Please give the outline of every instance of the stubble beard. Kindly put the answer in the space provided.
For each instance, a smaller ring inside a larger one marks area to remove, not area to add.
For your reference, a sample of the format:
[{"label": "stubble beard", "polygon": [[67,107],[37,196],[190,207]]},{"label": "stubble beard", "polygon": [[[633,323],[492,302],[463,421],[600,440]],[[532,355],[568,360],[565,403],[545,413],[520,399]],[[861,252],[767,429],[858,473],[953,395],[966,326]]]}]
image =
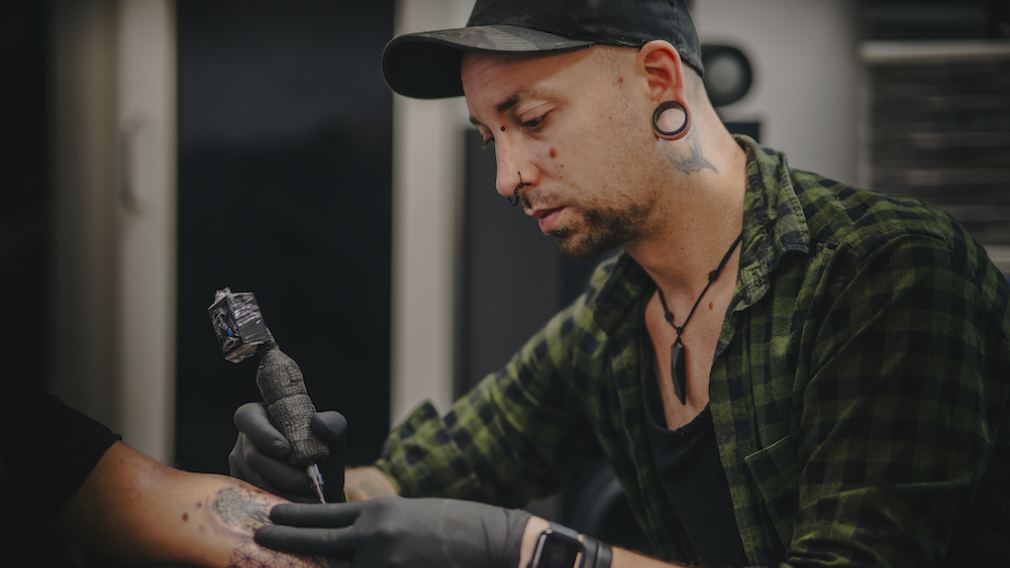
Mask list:
[{"label": "stubble beard", "polygon": [[580,230],[571,226],[558,227],[549,233],[563,253],[577,259],[588,259],[602,254],[614,248],[623,247],[641,239],[645,234],[648,221],[654,200],[650,199],[646,203],[632,204],[620,209],[612,207],[588,209],[583,215],[584,228]]}]

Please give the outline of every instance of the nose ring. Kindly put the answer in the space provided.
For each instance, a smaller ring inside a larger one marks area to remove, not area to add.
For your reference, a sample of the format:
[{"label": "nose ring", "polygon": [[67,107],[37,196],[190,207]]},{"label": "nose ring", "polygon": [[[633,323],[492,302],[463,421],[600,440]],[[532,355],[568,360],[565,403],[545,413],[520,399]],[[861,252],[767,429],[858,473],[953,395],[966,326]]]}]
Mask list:
[{"label": "nose ring", "polygon": [[513,196],[510,198],[506,198],[506,200],[510,205],[514,207],[518,205],[520,201],[520,197],[519,193],[522,187],[524,187],[526,184],[522,181],[521,172],[517,172],[519,178],[519,182],[516,186],[514,190]]}]

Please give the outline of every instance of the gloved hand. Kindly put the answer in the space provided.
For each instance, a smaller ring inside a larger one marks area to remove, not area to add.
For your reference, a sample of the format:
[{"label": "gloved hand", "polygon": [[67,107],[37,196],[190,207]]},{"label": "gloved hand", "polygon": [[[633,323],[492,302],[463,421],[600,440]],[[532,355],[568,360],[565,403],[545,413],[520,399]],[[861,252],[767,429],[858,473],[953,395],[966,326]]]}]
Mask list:
[{"label": "gloved hand", "polygon": [[269,519],[276,525],[266,525],[255,532],[255,541],[260,545],[282,551],[349,559],[353,568],[427,566],[446,568],[514,568],[518,565],[523,532],[531,514],[524,511],[507,509],[471,502],[447,499],[388,497],[374,500],[322,505],[282,504],[272,508]]},{"label": "gloved hand", "polygon": [[[285,459],[291,450],[290,444],[270,422],[263,403],[251,402],[238,408],[234,416],[234,423],[239,432],[235,445],[229,456],[229,467],[231,475],[292,501],[318,504],[318,498],[315,494],[304,469],[297,468],[288,464]],[[347,421],[340,413],[334,411],[316,412],[310,423],[311,431],[329,447],[329,456],[319,466],[324,482],[324,495],[329,503],[344,502],[343,495]]]}]

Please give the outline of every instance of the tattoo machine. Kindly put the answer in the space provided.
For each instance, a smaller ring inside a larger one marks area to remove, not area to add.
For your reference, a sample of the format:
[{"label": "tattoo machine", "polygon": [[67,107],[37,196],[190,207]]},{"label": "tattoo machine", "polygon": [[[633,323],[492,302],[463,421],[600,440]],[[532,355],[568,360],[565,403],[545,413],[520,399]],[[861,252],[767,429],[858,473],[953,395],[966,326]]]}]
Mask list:
[{"label": "tattoo machine", "polygon": [[304,468],[321,502],[325,503],[322,488],[324,482],[317,464],[328,456],[329,448],[310,431],[310,421],[316,410],[307,393],[302,372],[294,360],[280,350],[271,333],[265,324],[257,302],[253,293],[234,293],[225,288],[218,291],[208,313],[225,359],[234,363],[238,363],[255,354],[260,354],[256,380],[271,423],[289,440],[292,450],[287,462],[296,467]]}]

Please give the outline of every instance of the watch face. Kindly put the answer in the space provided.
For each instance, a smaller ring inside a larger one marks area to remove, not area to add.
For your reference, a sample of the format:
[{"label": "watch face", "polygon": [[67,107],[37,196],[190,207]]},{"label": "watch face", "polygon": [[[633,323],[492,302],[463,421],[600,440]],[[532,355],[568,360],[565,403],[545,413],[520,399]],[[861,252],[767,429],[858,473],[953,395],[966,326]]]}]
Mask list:
[{"label": "watch face", "polygon": [[541,535],[532,564],[536,568],[574,568],[578,555],[582,550],[582,545],[577,539],[548,530]]}]

